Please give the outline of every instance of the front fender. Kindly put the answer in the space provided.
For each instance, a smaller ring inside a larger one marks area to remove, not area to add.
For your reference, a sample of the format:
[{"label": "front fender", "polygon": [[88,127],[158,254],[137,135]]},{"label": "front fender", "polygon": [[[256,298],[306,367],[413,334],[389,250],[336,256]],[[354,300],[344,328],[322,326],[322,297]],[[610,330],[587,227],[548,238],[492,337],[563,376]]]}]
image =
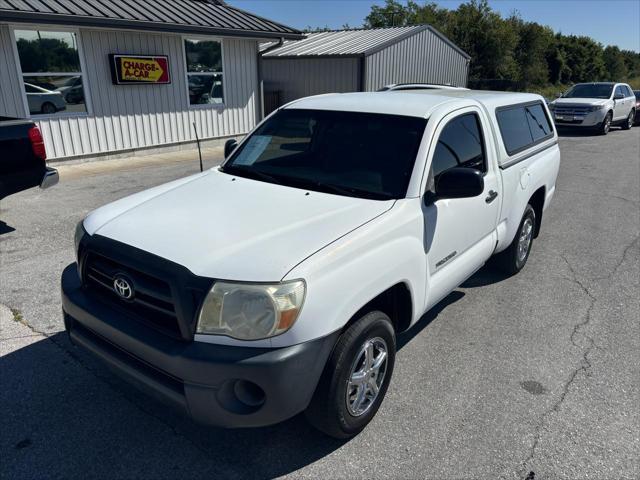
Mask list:
[{"label": "front fender", "polygon": [[300,317],[292,329],[284,335],[272,339],[273,346],[282,346],[298,343],[325,336],[340,329],[368,302],[397,283],[404,283],[410,291],[412,302],[413,322],[423,312],[427,262],[423,241],[424,221],[419,207],[420,199],[405,199],[397,202],[391,210],[320,250],[294,268],[286,275],[285,280],[290,279],[304,278],[307,284],[307,293]]}]

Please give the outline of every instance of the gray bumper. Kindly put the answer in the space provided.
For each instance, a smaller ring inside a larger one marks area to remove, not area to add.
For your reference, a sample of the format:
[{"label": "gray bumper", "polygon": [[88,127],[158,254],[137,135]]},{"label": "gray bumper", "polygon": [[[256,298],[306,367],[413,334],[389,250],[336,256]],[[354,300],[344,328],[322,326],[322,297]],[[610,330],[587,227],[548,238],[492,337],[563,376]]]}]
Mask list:
[{"label": "gray bumper", "polygon": [[338,333],[316,340],[289,347],[273,349],[225,346],[173,339],[129,317],[82,288],[75,263],[64,270],[61,281],[63,310],[66,328],[73,343],[86,349],[104,361],[118,374],[154,396],[177,407],[195,420],[205,424],[227,427],[249,427],[269,425],[285,420],[307,408],[337,337]]}]

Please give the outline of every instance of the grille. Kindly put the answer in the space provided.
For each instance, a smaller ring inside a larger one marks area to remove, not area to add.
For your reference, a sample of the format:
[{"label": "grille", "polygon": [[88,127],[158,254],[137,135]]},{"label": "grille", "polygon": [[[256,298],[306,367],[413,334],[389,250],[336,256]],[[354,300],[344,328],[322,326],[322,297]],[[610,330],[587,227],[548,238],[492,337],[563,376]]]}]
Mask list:
[{"label": "grille", "polygon": [[554,113],[558,115],[577,115],[577,116],[581,115],[585,115],[591,112],[591,107],[587,106],[572,105],[570,106],[555,106]]},{"label": "grille", "polygon": [[[135,318],[174,337],[181,337],[179,322],[175,304],[170,285],[166,282],[132,267],[125,265],[93,252],[89,252],[84,262],[84,279],[87,286],[88,286],[103,298]],[[114,280],[117,275],[123,275],[133,283],[134,297],[130,300],[125,300],[118,296],[113,289]]]}]

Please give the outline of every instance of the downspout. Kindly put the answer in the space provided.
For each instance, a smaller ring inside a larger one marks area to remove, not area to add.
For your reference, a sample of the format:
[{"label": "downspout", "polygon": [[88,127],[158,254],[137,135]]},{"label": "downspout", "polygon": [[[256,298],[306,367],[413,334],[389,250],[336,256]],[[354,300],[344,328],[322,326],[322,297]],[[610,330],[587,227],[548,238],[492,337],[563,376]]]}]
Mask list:
[{"label": "downspout", "polygon": [[365,92],[367,87],[366,76],[366,55],[362,54],[358,59],[359,63],[358,67],[359,75],[359,92]]},{"label": "downspout", "polygon": [[258,123],[263,120],[265,116],[264,99],[264,82],[262,68],[262,56],[267,53],[271,51],[281,47],[284,43],[284,37],[281,37],[276,44],[270,46],[261,52],[258,45],[257,66],[258,80],[259,112],[259,117],[256,123]]}]

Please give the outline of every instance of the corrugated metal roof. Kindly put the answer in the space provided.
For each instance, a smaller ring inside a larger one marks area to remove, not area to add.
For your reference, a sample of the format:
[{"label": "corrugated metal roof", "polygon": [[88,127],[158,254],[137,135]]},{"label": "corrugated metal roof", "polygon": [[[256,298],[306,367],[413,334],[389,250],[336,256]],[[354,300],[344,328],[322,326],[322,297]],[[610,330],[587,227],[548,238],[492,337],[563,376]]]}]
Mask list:
[{"label": "corrugated metal roof", "polygon": [[467,54],[449,40],[445,36],[429,25],[412,26],[374,29],[346,30],[311,33],[304,39],[287,41],[280,47],[267,51],[271,47],[275,46],[276,42],[268,42],[261,44],[261,50],[266,58],[288,57],[343,56],[359,56],[371,54],[424,30],[430,30],[462,55],[468,58]]},{"label": "corrugated metal roof", "polygon": [[221,0],[0,0],[0,21],[89,26],[178,32],[257,37],[262,38],[282,37],[291,39],[302,38],[299,31],[229,5]]}]

